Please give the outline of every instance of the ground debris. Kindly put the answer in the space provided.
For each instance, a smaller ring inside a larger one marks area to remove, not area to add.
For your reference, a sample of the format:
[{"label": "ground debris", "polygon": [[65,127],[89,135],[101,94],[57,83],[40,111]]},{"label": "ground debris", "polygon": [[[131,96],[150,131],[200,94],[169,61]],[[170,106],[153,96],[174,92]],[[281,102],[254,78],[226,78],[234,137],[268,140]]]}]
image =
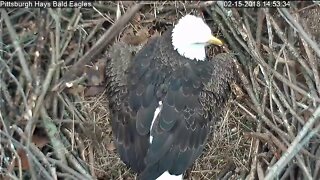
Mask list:
[{"label": "ground debris", "polygon": [[[310,1],[290,2],[291,8],[258,8],[234,9],[225,8],[219,1],[197,2],[168,1],[164,2],[150,2],[140,6],[135,2],[118,1],[112,2],[102,1],[94,3],[95,8],[17,9],[1,9],[0,30],[0,172],[0,178],[31,179],[94,179],[135,179],[135,174],[122,163],[116,153],[116,148],[113,143],[107,98],[104,93],[105,87],[104,65],[110,60],[108,54],[111,46],[118,42],[126,44],[138,50],[152,37],[161,35],[168,27],[174,25],[181,16],[190,13],[204,17],[215,35],[222,38],[226,45],[222,47],[209,47],[207,51],[210,57],[222,52],[234,54],[241,82],[233,86],[235,97],[228,105],[219,122],[213,127],[204,153],[188,171],[185,175],[185,179],[262,179],[267,178],[296,179],[320,179],[319,152],[320,80],[319,75],[320,53],[319,47],[320,6]],[[127,17],[119,23],[116,16],[120,14]],[[105,45],[95,49],[106,38]],[[112,30],[110,38],[105,37],[107,32]],[[137,8],[129,14],[132,6]],[[62,89],[61,82],[65,85]]]}]

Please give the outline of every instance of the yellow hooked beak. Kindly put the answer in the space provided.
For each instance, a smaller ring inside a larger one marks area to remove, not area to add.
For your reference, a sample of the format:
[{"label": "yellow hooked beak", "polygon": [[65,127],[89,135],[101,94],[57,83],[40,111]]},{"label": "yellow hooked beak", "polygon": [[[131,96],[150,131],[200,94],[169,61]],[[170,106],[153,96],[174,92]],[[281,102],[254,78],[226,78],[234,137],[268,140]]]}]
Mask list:
[{"label": "yellow hooked beak", "polygon": [[219,45],[217,46],[222,46],[224,44],[221,40],[217,38],[212,35],[211,36],[208,42],[210,44]]}]

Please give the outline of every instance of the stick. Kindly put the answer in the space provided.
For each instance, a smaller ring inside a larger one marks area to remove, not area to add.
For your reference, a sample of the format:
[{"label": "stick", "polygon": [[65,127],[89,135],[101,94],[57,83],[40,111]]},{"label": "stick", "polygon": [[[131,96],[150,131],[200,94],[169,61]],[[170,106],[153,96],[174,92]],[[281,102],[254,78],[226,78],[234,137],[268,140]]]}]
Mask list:
[{"label": "stick", "polygon": [[91,48],[85,55],[80,58],[78,62],[74,64],[68,72],[63,76],[58,84],[54,86],[53,91],[61,90],[66,87],[66,83],[67,83],[75,79],[82,74],[84,69],[83,67],[91,61],[97,54],[101,53],[104,48],[114,37],[118,35],[121,29],[127,24],[137,11],[138,11],[142,8],[144,4],[140,3],[139,3],[130,9],[113,24],[104,34]]},{"label": "stick", "polygon": [[284,153],[277,163],[272,166],[269,171],[265,178],[266,180],[271,179],[275,179],[279,174],[286,166],[289,162],[302,148],[308,141],[312,136],[310,135],[314,135],[316,131],[314,130],[311,134],[307,135],[316,121],[320,116],[320,107],[318,107],[311,117],[299,133],[291,144],[286,153]]},{"label": "stick", "polygon": [[300,24],[296,21],[294,19],[290,13],[284,8],[278,8],[278,10],[283,17],[284,15],[284,18],[288,23],[290,25],[295,29],[297,30],[297,31],[301,36],[313,49],[320,59],[320,50],[318,46],[308,35],[304,30]]},{"label": "stick", "polygon": [[16,32],[13,27],[9,17],[5,9],[1,9],[1,13],[4,20],[8,29],[10,36],[10,37],[17,52],[21,66],[22,66],[23,72],[28,82],[28,83],[32,83],[32,77],[25,58],[24,55],[23,51],[18,40],[18,36],[16,33]]}]

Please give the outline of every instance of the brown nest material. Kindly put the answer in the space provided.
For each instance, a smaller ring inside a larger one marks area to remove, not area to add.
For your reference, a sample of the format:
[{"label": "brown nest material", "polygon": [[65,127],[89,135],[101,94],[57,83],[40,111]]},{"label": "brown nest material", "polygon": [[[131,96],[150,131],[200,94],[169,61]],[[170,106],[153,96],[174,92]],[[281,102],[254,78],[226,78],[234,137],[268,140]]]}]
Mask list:
[{"label": "brown nest material", "polygon": [[0,33],[0,178],[11,179],[134,179],[136,175],[120,161],[113,146],[108,106],[108,100],[104,94],[104,67],[107,62],[109,45],[117,41],[140,47],[152,36],[156,36],[160,34],[185,14],[193,13],[204,17],[214,32],[224,38],[226,45],[223,49],[207,48],[210,55],[223,51],[235,54],[242,84],[234,86],[235,98],[230,103],[220,121],[215,125],[203,154],[185,176],[186,179],[271,179],[275,178],[288,179],[320,179],[319,143],[320,89],[319,67],[320,61],[319,34],[320,5],[309,2],[291,2],[291,8],[230,9],[224,7],[222,2],[151,2],[143,5],[132,2],[118,2],[94,2],[94,8],[32,9],[1,9]]}]

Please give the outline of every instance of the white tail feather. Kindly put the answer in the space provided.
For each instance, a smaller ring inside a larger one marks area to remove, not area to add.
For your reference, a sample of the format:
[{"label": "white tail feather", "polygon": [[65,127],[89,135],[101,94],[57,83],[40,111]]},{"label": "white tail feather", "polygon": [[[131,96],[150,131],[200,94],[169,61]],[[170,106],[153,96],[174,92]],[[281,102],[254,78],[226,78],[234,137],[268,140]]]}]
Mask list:
[{"label": "white tail feather", "polygon": [[150,128],[150,135],[149,140],[150,144],[152,144],[153,136],[151,136],[151,131],[154,123],[157,117],[162,109],[162,101],[159,101],[159,105],[156,109],[154,113],[154,115]]},{"label": "white tail feather", "polygon": [[182,174],[180,175],[172,175],[168,173],[170,172],[167,171],[165,172],[155,180],[182,180],[183,179],[183,175]]}]

